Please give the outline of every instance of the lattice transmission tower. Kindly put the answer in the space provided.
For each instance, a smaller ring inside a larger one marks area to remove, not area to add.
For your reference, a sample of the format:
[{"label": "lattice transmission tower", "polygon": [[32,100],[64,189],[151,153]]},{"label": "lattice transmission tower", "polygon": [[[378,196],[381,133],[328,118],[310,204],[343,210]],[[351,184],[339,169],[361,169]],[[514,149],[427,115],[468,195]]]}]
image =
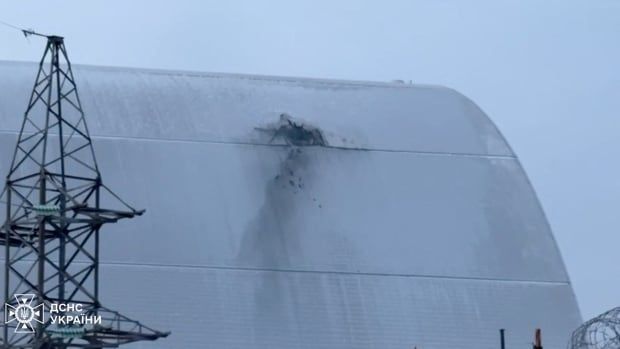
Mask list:
[{"label": "lattice transmission tower", "polygon": [[[71,67],[62,36],[45,36],[47,42],[23,121],[6,179],[6,185],[1,197],[7,215],[0,231],[0,244],[5,246],[5,266],[4,289],[5,305],[1,348],[105,348],[142,340],[153,340],[169,335],[147,327],[103,306],[99,298],[99,286],[100,232],[104,224],[141,215],[145,211],[133,209],[103,184]],[[31,306],[25,312],[26,298],[14,296],[32,294],[29,304],[44,304],[48,311],[53,304],[80,304],[81,314],[60,313],[60,315],[101,316],[102,324],[55,324]]]}]

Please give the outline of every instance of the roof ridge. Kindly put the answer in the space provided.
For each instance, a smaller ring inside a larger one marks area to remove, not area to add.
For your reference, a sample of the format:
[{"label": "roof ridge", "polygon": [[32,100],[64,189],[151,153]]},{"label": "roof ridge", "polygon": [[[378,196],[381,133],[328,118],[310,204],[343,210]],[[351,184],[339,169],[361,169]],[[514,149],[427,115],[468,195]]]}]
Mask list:
[{"label": "roof ridge", "polygon": [[[255,80],[279,82],[308,82],[317,84],[334,85],[343,85],[367,87],[402,88],[443,89],[447,89],[452,90],[452,88],[433,84],[415,84],[399,82],[362,80],[336,79],[311,77],[291,76],[283,76],[263,74],[237,73],[215,72],[211,72],[188,70],[180,70],[157,68],[151,68],[97,65],[87,64],[72,64],[72,68],[103,71],[131,72],[158,75],[180,76],[200,78],[222,78],[246,80]],[[31,61],[22,61],[0,60],[0,64],[37,65],[38,63]]]}]

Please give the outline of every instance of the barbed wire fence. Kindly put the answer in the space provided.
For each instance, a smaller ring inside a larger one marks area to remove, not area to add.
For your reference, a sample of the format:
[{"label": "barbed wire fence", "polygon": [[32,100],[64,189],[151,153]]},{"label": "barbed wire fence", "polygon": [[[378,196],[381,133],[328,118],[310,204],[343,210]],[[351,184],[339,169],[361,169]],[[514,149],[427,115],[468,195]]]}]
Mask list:
[{"label": "barbed wire fence", "polygon": [[616,307],[588,321],[583,324],[573,332],[568,349],[616,349],[620,348],[620,307]]}]

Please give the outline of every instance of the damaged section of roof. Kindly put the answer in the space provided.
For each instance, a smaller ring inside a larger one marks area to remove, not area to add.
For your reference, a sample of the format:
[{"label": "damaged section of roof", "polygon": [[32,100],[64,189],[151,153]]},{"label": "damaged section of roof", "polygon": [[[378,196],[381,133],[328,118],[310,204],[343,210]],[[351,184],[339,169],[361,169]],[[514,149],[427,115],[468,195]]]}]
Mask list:
[{"label": "damaged section of roof", "polygon": [[262,127],[256,129],[269,135],[270,135],[269,144],[273,144],[275,142],[283,142],[288,145],[297,146],[329,146],[321,129],[301,120],[296,120],[288,114],[281,113],[278,122]]},{"label": "damaged section of roof", "polygon": [[[456,91],[444,87],[401,84],[385,84],[292,78],[273,78],[247,75],[205,74],[196,73],[76,66],[74,68],[83,108],[89,112],[89,130],[94,137],[117,137],[206,142],[267,144],[271,137],[262,137],[253,131],[257,125],[277,121],[282,111],[305,124],[319,126],[331,147],[358,149],[513,157],[512,153],[501,135],[485,114],[471,101]],[[32,72],[37,70],[36,64],[0,62],[0,124],[3,130],[15,131],[20,129],[20,117],[32,86]]]}]

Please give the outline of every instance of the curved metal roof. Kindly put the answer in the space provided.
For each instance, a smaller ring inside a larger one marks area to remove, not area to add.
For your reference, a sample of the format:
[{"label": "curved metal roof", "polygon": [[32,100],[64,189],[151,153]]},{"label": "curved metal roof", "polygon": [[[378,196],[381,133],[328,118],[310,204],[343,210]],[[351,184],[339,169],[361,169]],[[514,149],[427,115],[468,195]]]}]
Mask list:
[{"label": "curved metal roof", "polygon": [[[233,143],[264,143],[253,134],[253,128],[265,122],[271,122],[282,112],[320,125],[331,137],[333,146],[374,149],[488,155],[513,155],[504,140],[480,109],[468,99],[452,90],[443,87],[253,76],[90,67],[76,67],[76,74],[80,84],[80,95],[88,114],[89,127],[93,135],[104,136]],[[31,63],[3,62],[1,69],[4,77],[0,83],[0,90],[12,93],[0,95],[0,120],[3,130],[17,130],[27,101],[36,71]]]},{"label": "curved metal roof", "polygon": [[[561,257],[531,185],[505,140],[481,110],[461,94],[443,87],[75,66],[75,73],[102,174],[107,185],[148,212],[144,217],[104,230],[102,241],[102,298],[107,304],[144,320],[147,324],[174,332],[168,339],[147,344],[152,347],[303,348],[475,348],[496,346],[499,328],[507,328],[511,347],[527,345],[536,327],[542,327],[546,347],[564,346],[572,329],[580,323],[580,315]],[[0,68],[0,174],[6,171],[36,70],[34,64],[2,62]],[[277,121],[282,112],[321,131],[329,147],[293,147],[260,131]]]}]

